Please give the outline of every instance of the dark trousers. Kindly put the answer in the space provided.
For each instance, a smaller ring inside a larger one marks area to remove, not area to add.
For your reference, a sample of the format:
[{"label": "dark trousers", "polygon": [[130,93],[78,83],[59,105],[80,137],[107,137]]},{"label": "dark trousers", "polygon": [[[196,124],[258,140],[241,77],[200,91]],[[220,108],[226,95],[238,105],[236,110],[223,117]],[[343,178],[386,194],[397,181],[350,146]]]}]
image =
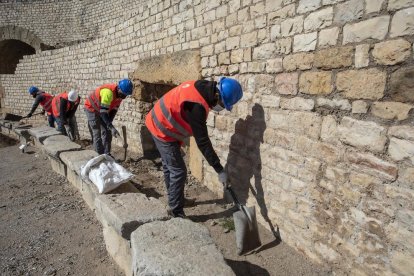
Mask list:
[{"label": "dark trousers", "polygon": [[54,128],[55,126],[55,119],[53,115],[52,114],[48,114],[47,117],[48,122],[49,126]]},{"label": "dark trousers", "polygon": [[109,154],[111,150],[112,134],[110,130],[106,124],[102,121],[98,113],[85,110],[88,122],[88,127],[92,140],[95,151],[99,154]]},{"label": "dark trousers", "polygon": [[184,186],[186,181],[187,175],[187,169],[180,150],[181,146],[180,146],[179,142],[164,142],[158,139],[153,136],[156,146],[161,156],[165,181],[166,188],[168,193],[168,198],[169,206],[175,215],[180,214],[184,214],[183,207],[184,209]]}]

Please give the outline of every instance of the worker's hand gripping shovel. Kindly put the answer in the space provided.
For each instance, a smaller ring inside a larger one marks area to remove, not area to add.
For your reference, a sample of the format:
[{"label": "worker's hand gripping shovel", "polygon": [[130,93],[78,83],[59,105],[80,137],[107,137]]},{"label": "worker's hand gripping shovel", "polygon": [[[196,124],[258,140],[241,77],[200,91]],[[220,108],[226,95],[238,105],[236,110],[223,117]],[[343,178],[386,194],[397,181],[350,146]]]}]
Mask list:
[{"label": "worker's hand gripping shovel", "polygon": [[126,126],[122,126],[122,130],[123,142],[124,153],[123,160],[121,161],[125,161],[127,157],[127,147],[128,149],[127,139]]},{"label": "worker's hand gripping shovel", "polygon": [[64,125],[67,135],[71,141],[75,141],[74,133],[73,132],[72,128],[68,125]]}]

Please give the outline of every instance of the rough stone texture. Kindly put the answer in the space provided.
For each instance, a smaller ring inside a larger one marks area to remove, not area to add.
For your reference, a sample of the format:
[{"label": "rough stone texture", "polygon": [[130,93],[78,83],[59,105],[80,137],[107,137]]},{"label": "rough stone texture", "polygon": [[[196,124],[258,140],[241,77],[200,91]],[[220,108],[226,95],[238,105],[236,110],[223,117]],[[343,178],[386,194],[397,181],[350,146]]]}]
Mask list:
[{"label": "rough stone texture", "polygon": [[281,73],[283,74],[278,74],[275,78],[275,84],[276,90],[279,94],[288,95],[295,95],[297,94],[298,74],[296,73]]},{"label": "rough stone texture", "polygon": [[49,156],[49,161],[50,159],[52,169],[57,173],[65,177],[66,177],[67,173],[67,171],[66,167],[59,159]]},{"label": "rough stone texture", "polygon": [[382,179],[392,181],[396,179],[398,170],[396,166],[393,164],[380,159],[372,155],[353,152],[348,152],[346,155],[346,159],[357,169],[367,173],[371,175],[380,177]]},{"label": "rough stone texture", "polygon": [[364,9],[364,1],[358,0],[351,0],[337,5],[337,11],[335,15],[334,22],[335,23],[343,24],[349,22],[356,20],[362,17]]},{"label": "rough stone texture", "polygon": [[323,47],[334,46],[337,44],[339,33],[339,28],[337,27],[333,27],[333,28],[321,30],[319,34],[319,39],[318,43],[319,47]]},{"label": "rough stone texture", "polygon": [[300,33],[303,31],[303,25],[304,25],[302,16],[298,16],[298,17],[293,18],[282,21],[281,26],[281,34],[283,37],[290,36]]},{"label": "rough stone texture", "polygon": [[388,3],[388,10],[396,10],[407,7],[412,6],[414,5],[414,1],[412,0],[389,0]]},{"label": "rough stone texture", "polygon": [[382,6],[385,1],[386,0],[367,0],[365,1],[366,5],[365,11],[368,15],[370,13],[379,12],[380,11]]},{"label": "rough stone texture", "polygon": [[357,100],[352,103],[352,113],[359,114],[363,114],[367,113],[368,109],[368,106],[366,102],[361,100]]},{"label": "rough stone texture", "polygon": [[408,118],[409,111],[414,107],[412,105],[396,102],[377,102],[373,103],[371,111],[373,115],[386,119],[393,120],[391,119],[404,120]]},{"label": "rough stone texture", "polygon": [[381,16],[352,24],[348,24],[344,26],[343,33],[343,44],[346,44],[354,42],[360,42],[367,39],[380,39],[378,40],[384,39],[388,31],[388,27],[390,18],[389,16]]},{"label": "rough stone texture", "polygon": [[410,140],[414,141],[414,128],[413,126],[403,125],[401,126],[394,126],[390,127],[388,131],[388,135],[390,135],[394,137]]},{"label": "rough stone texture", "polygon": [[414,85],[413,81],[414,73],[414,65],[409,67],[404,67],[399,69],[391,74],[389,83],[390,89],[391,98],[396,101],[414,103]]},{"label": "rough stone texture", "polygon": [[282,98],[280,102],[280,106],[282,109],[299,110],[308,111],[313,110],[315,103],[314,105],[314,100],[310,99],[305,99],[300,97],[297,97],[289,99],[283,98]]},{"label": "rough stone texture", "polygon": [[299,91],[303,93],[315,95],[322,95],[331,93],[333,88],[332,85],[332,76],[330,72],[326,72],[320,71],[322,72],[306,72],[301,74],[299,82]]},{"label": "rough stone texture", "polygon": [[413,141],[409,141],[396,138],[391,138],[390,140],[390,144],[388,150],[388,152],[390,156],[393,160],[400,161],[405,159],[406,158],[410,160],[411,160],[411,164],[414,165],[414,143]]},{"label": "rough stone texture", "polygon": [[294,54],[286,56],[283,60],[283,68],[287,71],[293,71],[297,69],[305,70],[308,69],[312,68],[314,59],[314,54],[312,53],[296,53],[298,54]]},{"label": "rough stone texture", "polygon": [[293,48],[293,52],[310,51],[315,50],[317,41],[317,34],[318,33],[314,32],[312,33],[302,34],[294,36]]},{"label": "rough stone texture", "polygon": [[318,98],[316,104],[319,107],[325,107],[333,109],[347,110],[345,111],[351,110],[351,105],[348,100],[344,99],[335,99],[331,100],[323,98]]},{"label": "rough stone texture", "polygon": [[60,153],[67,151],[73,151],[80,150],[81,146],[75,143],[70,141],[70,140],[67,136],[59,135],[54,135],[56,136],[51,136],[45,139],[43,143],[44,143],[44,148],[46,152],[56,158],[59,158]]},{"label": "rough stone texture", "polygon": [[89,160],[99,155],[95,151],[89,150],[80,150],[82,151],[78,151],[64,152],[60,154],[60,158],[62,161],[67,167],[69,169],[76,172],[79,176],[80,175],[81,167],[86,164]]},{"label": "rough stone texture", "polygon": [[414,273],[414,262],[412,261],[414,257],[414,255],[412,254],[401,252],[395,251],[393,254],[391,261],[391,265],[399,275],[413,275]]},{"label": "rough stone texture", "polygon": [[340,140],[345,143],[361,149],[367,149],[376,152],[381,152],[384,148],[387,140],[386,135],[386,129],[383,127],[373,122],[368,122],[356,120],[349,117],[344,117],[339,125],[338,130],[340,136]]},{"label": "rough stone texture", "polygon": [[414,34],[414,7],[402,10],[396,12],[392,19],[390,33],[390,37],[394,37]]},{"label": "rough stone texture", "polygon": [[[281,110],[273,110],[269,114],[270,118],[267,126],[272,128],[286,131],[290,131],[293,133],[304,134],[308,136],[316,139],[319,137],[321,125],[322,120],[320,116],[310,112],[291,111]],[[293,129],[291,126],[293,125],[297,126]]]},{"label": "rough stone texture", "polygon": [[54,135],[58,135],[62,134],[53,128],[48,127],[50,126],[41,126],[43,127],[39,127],[31,128],[29,131],[30,135],[34,136],[36,140],[38,140],[41,144],[47,138]]},{"label": "rough stone texture", "polygon": [[355,67],[358,68],[367,67],[369,64],[369,55],[370,45],[368,44],[365,44],[361,45],[357,45],[355,49]]},{"label": "rough stone texture", "polygon": [[304,21],[304,28],[306,32],[313,31],[324,28],[328,27],[332,24],[333,14],[333,7],[329,7],[312,13],[307,16]]},{"label": "rough stone texture", "polygon": [[100,195],[96,197],[95,202],[96,211],[100,214],[99,216],[105,220],[108,224],[116,230],[119,235],[126,239],[130,239],[130,236],[133,231],[142,225],[154,221],[168,219],[167,208],[162,202],[154,198],[147,198],[144,194],[134,193],[128,193],[126,194],[116,194]]},{"label": "rough stone texture", "polygon": [[385,86],[386,80],[386,73],[379,70],[375,68],[371,69],[361,70],[351,70],[338,73],[336,83],[337,89],[339,92],[343,92],[343,95],[348,98],[355,99],[371,99],[376,100],[381,99],[384,95]]},{"label": "rough stone texture", "polygon": [[394,65],[398,63],[402,62],[409,58],[411,54],[411,43],[403,39],[396,39],[398,40],[393,40],[379,43],[375,45],[374,49],[372,52],[374,59],[377,63],[385,65]]},{"label": "rough stone texture", "polygon": [[353,47],[342,47],[338,48],[332,48],[319,51],[315,53],[314,64],[317,67],[325,70],[327,69],[331,69],[351,66],[353,62]]},{"label": "rough stone texture", "polygon": [[200,224],[195,223],[189,220],[176,218],[163,222],[154,222],[143,225],[131,234],[131,240],[133,271],[134,275],[209,275],[234,275],[233,271],[225,262],[223,257],[215,245],[206,228]]},{"label": "rough stone texture", "polygon": [[304,13],[318,9],[321,5],[321,0],[300,0],[299,3],[297,10],[298,13]]}]

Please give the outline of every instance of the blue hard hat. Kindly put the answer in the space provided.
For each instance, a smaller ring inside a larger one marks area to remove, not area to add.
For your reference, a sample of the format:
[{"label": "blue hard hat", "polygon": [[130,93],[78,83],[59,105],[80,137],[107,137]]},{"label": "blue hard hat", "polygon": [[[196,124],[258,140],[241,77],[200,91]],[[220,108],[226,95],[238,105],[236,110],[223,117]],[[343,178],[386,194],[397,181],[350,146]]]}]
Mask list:
[{"label": "blue hard hat", "polygon": [[126,95],[132,95],[133,90],[133,86],[132,82],[128,79],[123,79],[119,81],[118,86],[122,93]]},{"label": "blue hard hat", "polygon": [[242,88],[240,84],[237,80],[225,77],[222,77],[217,85],[220,92],[220,95],[223,103],[225,107],[228,111],[231,111],[234,104],[238,102],[242,97],[243,95]]},{"label": "blue hard hat", "polygon": [[39,91],[39,89],[37,87],[33,86],[31,86],[28,90],[29,94],[31,94],[31,95]]}]

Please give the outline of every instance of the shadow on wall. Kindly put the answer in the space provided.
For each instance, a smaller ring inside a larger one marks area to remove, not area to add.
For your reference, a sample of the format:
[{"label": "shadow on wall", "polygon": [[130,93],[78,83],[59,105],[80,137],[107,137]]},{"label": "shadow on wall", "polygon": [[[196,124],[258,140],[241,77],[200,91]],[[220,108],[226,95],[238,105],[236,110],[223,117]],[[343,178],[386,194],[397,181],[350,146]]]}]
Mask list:
[{"label": "shadow on wall", "polygon": [[[249,196],[249,190],[253,194],[258,204],[260,213],[268,224],[274,236],[280,241],[280,236],[278,227],[275,228],[268,216],[268,211],[266,205],[262,183],[262,164],[260,152],[260,144],[264,142],[263,138],[266,127],[264,112],[263,106],[255,104],[252,109],[252,115],[248,115],[245,119],[239,119],[236,123],[235,128],[235,132],[231,138],[229,153],[227,160],[227,170],[229,174],[229,179],[232,186],[236,192],[241,202],[245,204]],[[253,177],[253,184],[250,182]]]}]

